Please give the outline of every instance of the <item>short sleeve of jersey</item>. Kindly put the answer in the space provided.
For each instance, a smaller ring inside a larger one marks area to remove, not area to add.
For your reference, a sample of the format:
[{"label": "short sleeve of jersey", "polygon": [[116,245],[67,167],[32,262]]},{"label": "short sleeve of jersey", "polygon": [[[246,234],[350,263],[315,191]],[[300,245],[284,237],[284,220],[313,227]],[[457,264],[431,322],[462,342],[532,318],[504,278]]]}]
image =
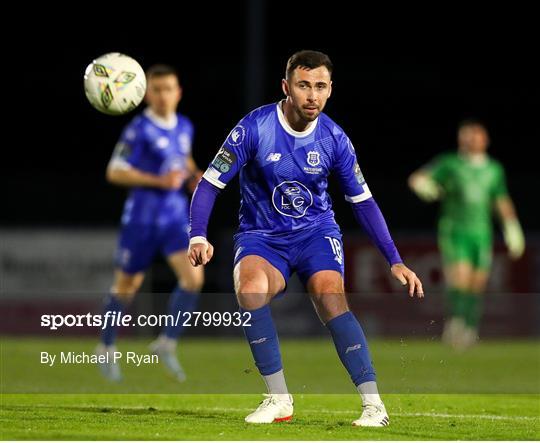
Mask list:
[{"label": "short sleeve of jersey", "polygon": [[508,192],[505,172],[503,166],[499,163],[495,161],[495,179],[494,179],[492,195],[494,199],[497,199],[508,195]]},{"label": "short sleeve of jersey", "polygon": [[137,167],[140,159],[144,143],[143,136],[140,126],[136,123],[138,121],[134,121],[125,127],[116,145],[108,167],[123,169],[128,169],[131,167]]},{"label": "short sleeve of jersey", "polygon": [[449,163],[451,157],[447,154],[442,154],[437,156],[421,169],[428,173],[433,180],[442,185],[446,180],[448,176],[450,169]]},{"label": "short sleeve of jersey", "polygon": [[367,185],[358,163],[355,150],[349,138],[345,134],[339,139],[335,157],[334,171],[340,184],[341,188],[345,195],[345,200],[354,203],[358,203],[373,197]]},{"label": "short sleeve of jersey", "polygon": [[258,139],[256,122],[248,115],[238,123],[230,133],[203,175],[205,179],[222,190],[233,177],[239,172],[240,168],[250,160],[257,144]]}]

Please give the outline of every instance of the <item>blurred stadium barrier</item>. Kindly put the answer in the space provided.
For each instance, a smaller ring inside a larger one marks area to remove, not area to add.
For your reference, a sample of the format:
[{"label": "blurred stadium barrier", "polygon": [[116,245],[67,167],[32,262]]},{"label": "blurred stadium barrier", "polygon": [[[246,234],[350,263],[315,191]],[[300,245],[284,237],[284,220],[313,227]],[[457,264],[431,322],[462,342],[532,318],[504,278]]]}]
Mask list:
[{"label": "blurred stadium barrier", "polygon": [[[47,334],[40,326],[40,316],[45,313],[66,314],[100,313],[102,297],[108,292],[111,283],[116,235],[116,229],[56,229],[0,230],[1,317],[0,334]],[[430,234],[396,235],[396,241],[404,259],[424,280],[427,297],[424,301],[410,300],[399,283],[393,281],[386,264],[376,249],[362,236],[345,234],[346,285],[351,306],[363,323],[368,333],[377,335],[438,336],[442,328],[444,291],[441,267],[434,236]],[[509,260],[501,243],[496,244],[493,271],[488,288],[485,317],[482,324],[481,336],[540,336],[540,238],[528,238],[528,248],[525,256],[515,264]],[[309,336],[327,333],[317,318],[297,278],[289,282],[287,294],[271,304],[282,336]],[[214,265],[207,268],[207,282],[200,309],[204,311],[236,311],[237,307],[232,290],[232,253],[230,232],[219,237]],[[158,260],[147,276],[146,282],[132,309],[134,313],[164,313],[169,289],[174,286],[174,277],[163,261]],[[212,328],[196,327],[188,333],[195,335],[240,335],[238,328]],[[67,328],[61,334],[96,334],[95,328]],[[157,330],[148,328],[127,328],[127,334],[152,334]]]}]

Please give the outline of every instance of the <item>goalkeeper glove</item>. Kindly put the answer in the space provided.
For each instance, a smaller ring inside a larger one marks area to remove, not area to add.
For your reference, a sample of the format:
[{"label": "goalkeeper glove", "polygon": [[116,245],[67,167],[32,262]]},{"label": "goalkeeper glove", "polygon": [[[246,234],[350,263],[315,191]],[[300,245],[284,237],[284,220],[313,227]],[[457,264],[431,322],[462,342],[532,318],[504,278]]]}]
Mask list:
[{"label": "goalkeeper glove", "polygon": [[503,236],[511,258],[516,259],[520,258],[523,254],[525,249],[525,241],[522,229],[518,220],[515,219],[511,220],[504,221],[503,226]]},{"label": "goalkeeper glove", "polygon": [[440,198],[441,194],[441,189],[437,183],[430,177],[425,175],[421,175],[415,180],[414,189],[415,191],[420,198],[428,202],[432,202]]}]

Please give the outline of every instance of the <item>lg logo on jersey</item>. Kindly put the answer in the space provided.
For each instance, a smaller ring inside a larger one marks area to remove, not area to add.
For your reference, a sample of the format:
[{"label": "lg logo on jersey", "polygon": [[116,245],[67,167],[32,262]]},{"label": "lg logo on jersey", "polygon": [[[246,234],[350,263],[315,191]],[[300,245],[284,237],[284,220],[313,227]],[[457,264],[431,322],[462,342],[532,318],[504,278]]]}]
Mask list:
[{"label": "lg logo on jersey", "polygon": [[274,188],[272,196],[272,202],[275,209],[281,214],[288,217],[297,218],[301,218],[306,214],[307,210],[313,203],[313,196],[307,187],[298,181],[284,181]]}]

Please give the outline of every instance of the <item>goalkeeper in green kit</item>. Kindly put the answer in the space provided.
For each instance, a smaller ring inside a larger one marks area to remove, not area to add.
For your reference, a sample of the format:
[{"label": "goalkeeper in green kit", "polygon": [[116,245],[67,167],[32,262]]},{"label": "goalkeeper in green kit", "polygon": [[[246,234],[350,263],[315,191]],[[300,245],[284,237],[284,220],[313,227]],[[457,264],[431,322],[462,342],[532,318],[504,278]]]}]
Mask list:
[{"label": "goalkeeper in green kit", "polygon": [[491,265],[493,236],[492,227],[492,213],[494,209],[501,221],[505,241],[511,259],[521,258],[525,248],[524,236],[511,199],[508,194],[503,166],[486,153],[489,142],[488,130],[480,121],[466,120],[458,126],[458,152],[442,154],[410,176],[409,185],[418,196],[428,202],[441,200],[441,207],[438,228],[439,246],[443,263],[447,289],[449,312],[443,331],[443,341],[458,349],[466,349],[476,342],[482,311],[483,295],[487,282]]}]

